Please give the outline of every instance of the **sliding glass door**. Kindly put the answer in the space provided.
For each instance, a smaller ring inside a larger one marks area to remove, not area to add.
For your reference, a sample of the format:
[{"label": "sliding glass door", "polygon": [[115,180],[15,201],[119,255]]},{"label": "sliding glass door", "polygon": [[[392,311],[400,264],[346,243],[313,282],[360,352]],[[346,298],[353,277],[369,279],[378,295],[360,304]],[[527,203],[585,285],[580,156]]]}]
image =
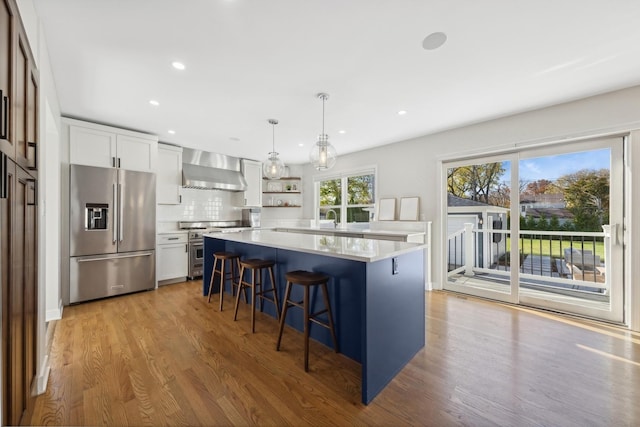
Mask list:
[{"label": "sliding glass door", "polygon": [[445,289],[501,300],[618,322],[623,322],[623,253],[622,234],[623,212],[623,139],[619,137],[525,150],[503,156],[446,163],[443,171],[447,188],[445,268],[447,275]]},{"label": "sliding glass door", "polygon": [[517,302],[518,286],[518,258],[512,244],[510,222],[514,193],[511,188],[517,188],[517,156],[486,157],[448,163],[445,168],[447,189],[446,212],[446,280],[445,288],[457,291],[508,302]]}]

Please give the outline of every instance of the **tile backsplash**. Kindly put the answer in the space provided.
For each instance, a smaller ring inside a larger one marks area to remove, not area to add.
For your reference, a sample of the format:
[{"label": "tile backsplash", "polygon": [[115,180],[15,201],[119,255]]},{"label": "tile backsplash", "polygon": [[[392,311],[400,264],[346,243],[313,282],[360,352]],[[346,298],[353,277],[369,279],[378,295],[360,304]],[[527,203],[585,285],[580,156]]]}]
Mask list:
[{"label": "tile backsplash", "polygon": [[157,205],[157,221],[163,222],[178,221],[224,221],[241,220],[242,214],[243,192],[232,192],[220,190],[202,190],[185,188],[181,188],[182,202],[180,205]]}]

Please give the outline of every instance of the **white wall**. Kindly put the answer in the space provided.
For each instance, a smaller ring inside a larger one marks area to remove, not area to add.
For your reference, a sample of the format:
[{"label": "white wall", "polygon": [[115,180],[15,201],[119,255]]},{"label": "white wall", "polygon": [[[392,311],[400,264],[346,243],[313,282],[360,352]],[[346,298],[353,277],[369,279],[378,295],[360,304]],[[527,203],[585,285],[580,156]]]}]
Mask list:
[{"label": "white wall", "polygon": [[[546,108],[455,129],[354,153],[339,155],[336,166],[328,173],[332,174],[368,165],[377,165],[377,198],[412,196],[420,196],[420,220],[433,221],[433,267],[434,287],[442,288],[442,221],[444,188],[441,179],[442,160],[509,150],[519,147],[539,145],[577,138],[640,129],[640,86],[631,88]],[[313,176],[319,174],[308,164],[302,173],[305,179],[304,216],[313,216]],[[636,147],[640,143],[637,138],[632,142],[634,158],[629,160],[633,178],[630,184],[640,188],[640,148]],[[631,299],[637,306],[634,311],[634,329],[640,329],[640,279],[631,284]],[[631,200],[628,218],[637,218],[640,211],[640,196]],[[628,242],[627,253],[632,254],[639,250],[637,238]],[[639,270],[628,273],[627,277],[640,277],[640,267],[632,267]],[[640,234],[636,230],[634,236]]]}]

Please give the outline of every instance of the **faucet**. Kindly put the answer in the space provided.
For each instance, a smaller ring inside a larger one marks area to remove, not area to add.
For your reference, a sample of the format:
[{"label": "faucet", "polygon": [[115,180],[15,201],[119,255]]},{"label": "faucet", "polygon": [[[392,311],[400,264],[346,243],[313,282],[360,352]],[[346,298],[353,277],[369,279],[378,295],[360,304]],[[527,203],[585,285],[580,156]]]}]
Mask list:
[{"label": "faucet", "polygon": [[325,215],[325,219],[329,220],[329,213],[333,213],[334,215],[334,228],[338,227],[337,226],[337,214],[333,209],[329,209],[326,213]]}]

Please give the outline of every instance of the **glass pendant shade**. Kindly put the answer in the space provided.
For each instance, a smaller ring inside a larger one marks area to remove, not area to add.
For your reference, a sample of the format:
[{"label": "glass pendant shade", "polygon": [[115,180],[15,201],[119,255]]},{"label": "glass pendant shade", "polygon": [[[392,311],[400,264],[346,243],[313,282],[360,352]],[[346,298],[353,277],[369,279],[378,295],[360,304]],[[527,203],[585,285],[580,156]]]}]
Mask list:
[{"label": "glass pendant shade", "polygon": [[314,145],[310,153],[309,159],[314,168],[318,170],[324,170],[332,168],[336,164],[337,153],[334,147],[329,143],[327,134],[320,134],[318,140]]},{"label": "glass pendant shade", "polygon": [[329,95],[325,93],[317,93],[317,98],[321,99],[323,103],[322,124],[322,132],[318,137],[318,141],[313,146],[309,155],[309,160],[314,168],[320,171],[332,168],[336,164],[337,153],[334,147],[328,141],[329,137],[324,130],[325,102],[328,99]]},{"label": "glass pendant shade", "polygon": [[275,126],[279,122],[275,119],[269,119],[268,121],[272,126],[272,152],[269,153],[269,156],[265,162],[263,162],[263,174],[265,178],[272,179],[277,179],[281,178],[284,174],[285,170],[285,166],[282,160],[278,156],[279,153],[275,152]]},{"label": "glass pendant shade", "polygon": [[277,179],[281,178],[284,174],[285,166],[282,160],[278,156],[278,152],[270,152],[267,160],[263,164],[263,173],[264,177],[271,179]]}]

